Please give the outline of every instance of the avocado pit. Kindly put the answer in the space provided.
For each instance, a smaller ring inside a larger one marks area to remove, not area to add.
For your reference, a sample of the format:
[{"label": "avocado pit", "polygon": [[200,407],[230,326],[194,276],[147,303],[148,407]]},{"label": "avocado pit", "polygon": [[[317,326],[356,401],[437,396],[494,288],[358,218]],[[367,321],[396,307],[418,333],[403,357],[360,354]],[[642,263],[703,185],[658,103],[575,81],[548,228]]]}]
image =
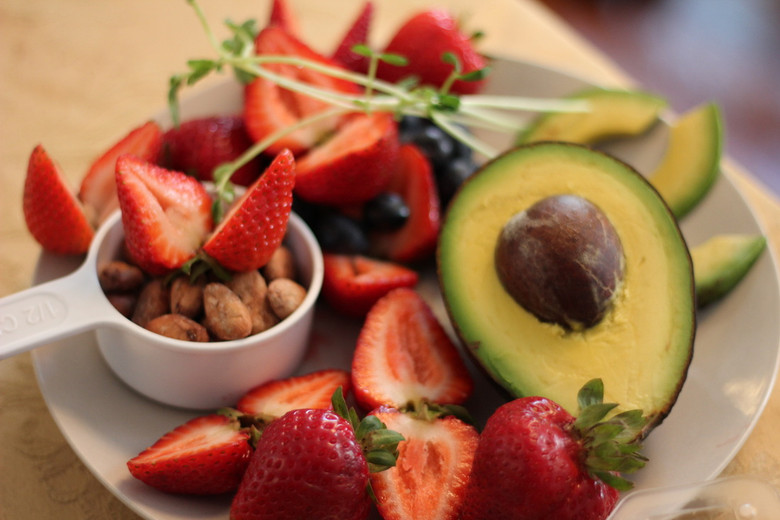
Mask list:
[{"label": "avocado pit", "polygon": [[622,284],[625,264],[622,246],[618,235],[608,217],[596,205],[578,195],[562,194],[547,197],[511,217],[499,234],[494,256],[495,267],[501,283],[514,300],[541,321],[556,323],[569,330],[582,330],[598,324],[606,314]]}]

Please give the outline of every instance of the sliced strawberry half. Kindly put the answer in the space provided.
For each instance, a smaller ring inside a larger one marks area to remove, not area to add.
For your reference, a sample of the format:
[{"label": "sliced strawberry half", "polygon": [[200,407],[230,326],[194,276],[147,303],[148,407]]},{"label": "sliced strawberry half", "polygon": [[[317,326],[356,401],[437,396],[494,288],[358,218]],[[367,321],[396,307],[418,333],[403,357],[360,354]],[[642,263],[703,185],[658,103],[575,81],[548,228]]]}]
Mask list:
[{"label": "sliced strawberry half", "polygon": [[292,193],[295,181],[295,162],[291,151],[282,151],[264,172],[233,205],[203,246],[203,251],[216,260],[225,268],[240,272],[258,269],[266,264],[275,250],[279,247],[285,235],[292,204]]},{"label": "sliced strawberry half", "polygon": [[[477,52],[470,37],[462,32],[455,19],[449,12],[439,9],[429,9],[412,16],[400,27],[383,51],[404,56],[408,61],[408,65],[398,66],[380,62],[377,73],[378,77],[387,81],[396,82],[407,77],[416,77],[421,84],[441,87],[453,71],[453,66],[441,60],[444,53],[453,53],[462,66],[461,73],[469,73],[486,67],[486,59]],[[467,81],[457,80],[449,91],[460,94],[474,94],[483,88],[484,81]]]},{"label": "sliced strawberry half", "polygon": [[352,364],[353,391],[359,404],[368,410],[384,405],[400,408],[421,401],[442,404],[458,404],[463,402],[472,391],[473,382],[455,346],[425,301],[413,289],[400,288],[392,291],[378,301],[368,313],[358,338]]},{"label": "sliced strawberry half", "polygon": [[362,73],[368,72],[369,61],[369,57],[353,52],[353,46],[361,44],[367,44],[369,37],[370,27],[373,16],[374,7],[372,2],[367,1],[358,15],[346,32],[337,46],[332,56],[333,60],[350,70]]},{"label": "sliced strawberry half", "polygon": [[216,413],[192,419],[164,435],[151,446],[127,462],[128,469],[135,478],[163,492],[179,494],[210,495],[226,493],[237,489],[252,453],[248,432],[241,430],[237,420]]},{"label": "sliced strawberry half", "polygon": [[[168,168],[184,172],[202,181],[213,181],[213,170],[221,164],[233,161],[242,155],[252,144],[241,116],[210,116],[182,122],[178,127],[167,130],[163,135],[163,150],[162,165]],[[258,159],[254,159],[235,171],[231,177],[231,182],[246,187],[256,180],[261,170]]]},{"label": "sliced strawberry half", "polygon": [[95,223],[99,224],[119,207],[116,191],[115,173],[117,160],[120,155],[131,154],[151,163],[157,163],[162,149],[162,132],[158,124],[152,120],[132,130],[95,160],[82,179],[78,195],[80,199],[94,215]]},{"label": "sliced strawberry half", "polygon": [[412,144],[405,144],[400,147],[398,166],[385,191],[395,192],[403,198],[410,211],[409,217],[402,228],[392,232],[375,234],[371,239],[377,255],[399,262],[415,262],[426,258],[434,252],[441,223],[441,214],[436,182],[430,163],[420,150]]},{"label": "sliced strawberry half", "polygon": [[323,296],[333,308],[344,314],[357,317],[363,317],[379,299],[392,290],[401,287],[414,287],[420,278],[417,272],[399,264],[358,255],[327,254],[323,256],[324,262]]},{"label": "sliced strawberry half", "polygon": [[[249,133],[254,141],[260,141],[269,137],[276,132],[289,127],[306,118],[324,111],[331,106],[327,103],[304,94],[293,92],[280,86],[275,82],[262,78],[257,78],[246,86],[243,115]],[[331,66],[338,67],[336,63],[313,50],[305,44],[277,25],[273,25],[261,30],[256,39],[256,54],[261,55],[273,55],[296,56]],[[334,130],[340,122],[341,118],[332,116],[313,124],[309,124],[286,136],[276,140],[267,150],[270,154],[274,155],[288,148],[296,155],[310,148]],[[277,74],[324,89],[342,93],[355,94],[359,92],[358,86],[351,82],[334,78],[308,68],[282,64],[268,64],[263,66]]]},{"label": "sliced strawberry half", "polygon": [[117,193],[121,210],[128,254],[140,268],[153,275],[161,275],[178,268],[194,256],[213,225],[211,214],[211,199],[201,183],[181,172],[166,169],[131,155],[123,155],[117,160],[116,171]]},{"label": "sliced strawberry half", "polygon": [[376,500],[376,506],[384,520],[427,519],[432,520],[457,520],[478,442],[478,431],[473,427],[452,416],[424,418],[412,413],[404,413],[392,408],[383,407],[371,412],[390,429],[403,435],[404,440],[399,443],[396,465],[390,469],[369,475]]},{"label": "sliced strawberry half", "polygon": [[345,396],[351,387],[351,381],[349,372],[337,369],[324,369],[303,375],[290,377],[285,379],[270,381],[251,390],[240,399],[235,408],[244,414],[280,417],[289,411],[296,409],[330,409],[332,395],[340,386]]},{"label": "sliced strawberry half", "polygon": [[296,182],[296,194],[310,202],[329,205],[345,205],[363,202],[372,198],[384,189],[394,171],[400,145],[397,126],[391,114],[384,113],[376,113],[369,115],[359,114],[352,117],[343,124],[331,138],[314,148],[299,160]]},{"label": "sliced strawberry half", "polygon": [[42,146],[38,144],[30,155],[23,192],[23,212],[28,229],[35,239],[45,250],[60,254],[81,254],[86,252],[95,232],[86,216],[84,209],[68,185],[60,168],[51,158]]},{"label": "sliced strawberry half", "polygon": [[277,26],[283,29],[292,35],[296,35],[300,34],[299,21],[295,12],[286,0],[273,0],[269,17],[268,26]]}]

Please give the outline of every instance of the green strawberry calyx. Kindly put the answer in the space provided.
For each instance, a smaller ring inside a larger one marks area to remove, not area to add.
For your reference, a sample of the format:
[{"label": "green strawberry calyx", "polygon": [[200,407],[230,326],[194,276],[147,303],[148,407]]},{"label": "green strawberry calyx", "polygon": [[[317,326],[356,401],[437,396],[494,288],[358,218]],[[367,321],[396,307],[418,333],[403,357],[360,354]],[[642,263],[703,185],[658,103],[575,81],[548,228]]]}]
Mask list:
[{"label": "green strawberry calyx", "polygon": [[643,416],[642,410],[628,410],[606,418],[619,405],[614,403],[603,403],[604,387],[602,379],[593,379],[584,385],[578,394],[579,413],[572,427],[574,433],[582,443],[584,455],[584,463],[590,475],[601,480],[612,487],[620,491],[631,489],[633,484],[620,475],[635,472],[644,467],[648,459],[640,453],[642,447],[641,438],[643,429],[647,423],[647,418]]}]

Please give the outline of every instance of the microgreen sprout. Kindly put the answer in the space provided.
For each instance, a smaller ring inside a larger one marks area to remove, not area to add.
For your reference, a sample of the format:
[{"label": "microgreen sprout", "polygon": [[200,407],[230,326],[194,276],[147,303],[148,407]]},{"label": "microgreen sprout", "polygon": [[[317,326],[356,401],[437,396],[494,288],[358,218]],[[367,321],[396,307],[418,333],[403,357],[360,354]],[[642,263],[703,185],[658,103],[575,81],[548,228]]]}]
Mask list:
[{"label": "microgreen sprout", "polygon": [[[375,51],[366,45],[356,45],[353,51],[369,58],[369,67],[366,75],[295,56],[275,55],[256,55],[254,41],[258,31],[254,20],[241,23],[225,22],[233,37],[219,43],[196,0],[187,0],[194,10],[216,54],[216,58],[187,61],[187,71],[170,78],[168,98],[173,125],[178,125],[180,118],[178,99],[181,88],[194,84],[210,74],[230,68],[239,82],[247,83],[257,78],[264,78],[283,88],[324,101],[330,108],[275,133],[254,145],[234,161],[222,165],[214,172],[216,197],[213,214],[218,222],[235,196],[230,178],[234,172],[260,154],[275,141],[303,127],[332,116],[358,112],[387,112],[399,117],[409,115],[429,118],[451,135],[488,159],[493,157],[499,152],[462,127],[479,128],[506,133],[516,134],[522,127],[519,119],[506,112],[517,111],[548,112],[587,111],[587,101],[577,100],[547,99],[515,96],[461,95],[449,92],[456,81],[480,81],[488,75],[489,68],[463,73],[462,65],[454,54],[445,52],[441,59],[452,66],[452,73],[439,89],[420,84],[415,81],[387,82],[375,77],[380,62],[401,66],[407,62],[403,56]],[[267,65],[285,64],[309,69],[334,78],[353,82],[363,87],[363,92],[357,95],[327,90],[274,72]]]}]

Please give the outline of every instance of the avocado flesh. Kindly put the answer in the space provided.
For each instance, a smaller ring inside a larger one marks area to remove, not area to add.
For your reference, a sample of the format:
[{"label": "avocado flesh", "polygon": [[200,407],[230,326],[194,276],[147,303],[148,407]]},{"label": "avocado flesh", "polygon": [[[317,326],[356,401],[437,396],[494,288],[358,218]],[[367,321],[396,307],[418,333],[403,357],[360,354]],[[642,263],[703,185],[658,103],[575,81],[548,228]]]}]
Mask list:
[{"label": "avocado flesh", "polygon": [[730,292],[746,275],[758,259],[766,246],[766,238],[760,235],[732,234],[715,235],[703,243],[691,249],[691,256],[693,261],[697,302],[698,307],[703,307],[720,299]]},{"label": "avocado flesh", "polygon": [[[695,309],[691,260],[676,221],[660,197],[637,171],[609,156],[579,145],[547,142],[517,147],[488,163],[462,186],[450,205],[441,232],[437,257],[442,293],[452,324],[471,354],[494,380],[515,396],[542,395],[554,400],[575,415],[577,411],[576,393],[588,380],[601,377],[605,385],[605,401],[618,403],[621,410],[640,408],[650,418],[647,431],[660,422],[674,403],[684,381],[691,358],[695,323]],[[557,324],[543,323],[514,301],[500,282],[493,262],[497,236],[511,216],[550,195],[574,193],[597,205],[613,223],[624,249],[626,265],[622,288],[601,323],[583,331],[567,331]]]},{"label": "avocado flesh", "polygon": [[720,112],[716,104],[708,103],[697,107],[680,116],[670,127],[670,135],[667,149],[660,165],[648,177],[651,183],[660,193],[678,219],[686,215],[703,199],[715,182],[719,174],[722,149],[722,126]]},{"label": "avocado flesh", "polygon": [[589,107],[588,112],[550,113],[542,116],[520,136],[519,144],[551,140],[585,144],[592,144],[612,137],[640,135],[658,120],[659,113],[666,107],[666,102],[663,98],[641,91],[595,88],[590,88],[574,94],[569,98],[587,100]]}]

